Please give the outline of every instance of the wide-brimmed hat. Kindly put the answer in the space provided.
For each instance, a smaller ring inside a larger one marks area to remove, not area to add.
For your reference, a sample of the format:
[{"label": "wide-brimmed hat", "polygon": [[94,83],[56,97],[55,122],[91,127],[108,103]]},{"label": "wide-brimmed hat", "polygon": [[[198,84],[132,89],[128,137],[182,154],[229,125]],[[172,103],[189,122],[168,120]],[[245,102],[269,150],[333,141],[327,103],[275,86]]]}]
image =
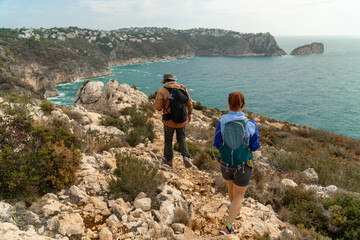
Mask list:
[{"label": "wide-brimmed hat", "polygon": [[178,80],[178,79],[174,77],[174,75],[170,72],[166,72],[168,73],[165,73],[163,77],[163,81],[160,83],[164,83],[166,79],[167,80],[174,80],[174,81]]}]

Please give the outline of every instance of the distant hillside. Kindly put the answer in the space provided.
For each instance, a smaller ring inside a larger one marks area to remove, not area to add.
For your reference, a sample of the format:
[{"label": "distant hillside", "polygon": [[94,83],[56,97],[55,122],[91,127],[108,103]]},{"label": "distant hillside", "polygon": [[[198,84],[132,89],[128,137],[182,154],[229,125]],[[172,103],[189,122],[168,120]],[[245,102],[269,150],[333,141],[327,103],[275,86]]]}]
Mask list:
[{"label": "distant hillside", "polygon": [[5,92],[13,91],[18,92],[32,92],[44,97],[52,96],[57,94],[55,84],[69,82],[82,78],[87,78],[105,75],[110,73],[108,66],[148,61],[153,61],[198,55],[217,56],[278,56],[287,54],[279,48],[273,36],[268,33],[248,34],[218,29],[201,29],[177,30],[166,28],[131,28],[108,31],[82,29],[75,27],[68,28],[34,29],[0,29],[0,91]]}]

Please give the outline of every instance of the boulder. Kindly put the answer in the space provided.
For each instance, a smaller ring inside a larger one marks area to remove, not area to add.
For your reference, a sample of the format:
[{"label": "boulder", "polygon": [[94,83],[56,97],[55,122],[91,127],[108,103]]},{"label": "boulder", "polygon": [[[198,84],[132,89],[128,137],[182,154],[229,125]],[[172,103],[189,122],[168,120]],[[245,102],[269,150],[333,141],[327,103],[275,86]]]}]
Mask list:
[{"label": "boulder", "polygon": [[23,231],[18,228],[17,226],[12,223],[6,222],[0,222],[0,240],[47,240],[51,240],[54,238],[50,238],[45,236],[38,235],[35,231],[33,226],[29,227],[27,231]]},{"label": "boulder", "polygon": [[111,231],[106,227],[104,227],[104,229],[103,227],[99,233],[99,240],[111,240],[113,239],[113,235]]},{"label": "boulder", "polygon": [[313,168],[309,168],[304,171],[302,172],[301,173],[303,177],[306,182],[314,183],[318,182],[319,178],[316,172]]},{"label": "boulder", "polygon": [[70,194],[70,198],[73,202],[77,202],[84,198],[90,197],[86,194],[87,193],[76,186],[74,185],[72,186],[71,186],[69,190]]},{"label": "boulder", "polygon": [[0,221],[2,222],[6,222],[11,221],[13,208],[12,205],[9,204],[4,202],[0,202]]},{"label": "boulder", "polygon": [[151,208],[151,199],[149,198],[139,198],[141,199],[136,199],[134,203],[134,207],[137,208],[139,208],[143,210],[144,211],[149,211]]},{"label": "boulder", "polygon": [[54,217],[49,220],[48,221],[48,228],[51,230],[55,230],[57,229],[60,234],[67,236],[82,234],[85,232],[85,226],[82,218],[79,213],[73,213],[69,214],[65,213]]},{"label": "boulder", "polygon": [[173,223],[171,226],[175,233],[178,234],[184,233],[185,229],[185,225],[180,223]]},{"label": "boulder", "polygon": [[81,87],[79,88],[74,104],[76,106],[81,106],[89,111],[107,115],[115,117],[119,117],[121,115],[120,112],[123,108],[132,106],[133,105],[138,105],[144,102],[148,102],[148,98],[146,94],[132,88],[127,84],[120,84],[115,80],[109,80],[105,87],[103,92],[101,92],[104,86],[102,82],[90,82],[86,83]]},{"label": "boulder", "polygon": [[319,43],[315,42],[310,44],[304,45],[294,49],[290,54],[291,55],[308,55],[318,53],[323,53],[324,51],[324,47],[323,43]]},{"label": "boulder", "polygon": [[104,86],[103,82],[98,81],[96,82],[84,82],[82,86],[78,89],[74,103],[74,105],[78,104],[86,106],[92,104],[97,104],[100,99],[102,95],[101,91]]},{"label": "boulder", "polygon": [[293,180],[289,179],[282,179],[281,181],[281,185],[282,184],[285,186],[292,187],[296,187],[297,185]]},{"label": "boulder", "polygon": [[65,205],[57,201],[53,201],[50,203],[45,205],[41,208],[41,212],[44,216],[46,218],[57,213],[61,212],[61,209],[66,206]]}]

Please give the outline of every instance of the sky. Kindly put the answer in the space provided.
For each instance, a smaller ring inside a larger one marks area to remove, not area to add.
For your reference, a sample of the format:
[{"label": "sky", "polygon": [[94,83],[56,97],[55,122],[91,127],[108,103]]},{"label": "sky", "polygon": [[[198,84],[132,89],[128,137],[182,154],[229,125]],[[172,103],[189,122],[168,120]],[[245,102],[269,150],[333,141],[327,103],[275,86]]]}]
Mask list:
[{"label": "sky", "polygon": [[11,28],[32,27],[41,28],[77,26],[83,28],[110,30],[131,27],[168,27],[177,29],[204,28],[218,28],[248,33],[268,32],[277,36],[325,35],[330,36],[360,36],[360,0],[0,0],[0,27]]}]

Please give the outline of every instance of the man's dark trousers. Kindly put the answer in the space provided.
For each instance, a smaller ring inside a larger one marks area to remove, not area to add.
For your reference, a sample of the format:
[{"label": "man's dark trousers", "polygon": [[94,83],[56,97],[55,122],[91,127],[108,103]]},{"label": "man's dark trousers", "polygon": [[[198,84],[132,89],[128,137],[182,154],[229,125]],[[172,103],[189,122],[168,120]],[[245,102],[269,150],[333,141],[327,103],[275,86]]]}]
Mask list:
[{"label": "man's dark trousers", "polygon": [[180,128],[172,128],[165,125],[164,126],[164,136],[165,140],[164,149],[164,157],[168,160],[172,160],[173,158],[173,148],[172,143],[173,139],[174,131],[176,131],[176,137],[177,141],[179,144],[179,151],[182,155],[190,158],[190,156],[186,142],[185,126]]}]

